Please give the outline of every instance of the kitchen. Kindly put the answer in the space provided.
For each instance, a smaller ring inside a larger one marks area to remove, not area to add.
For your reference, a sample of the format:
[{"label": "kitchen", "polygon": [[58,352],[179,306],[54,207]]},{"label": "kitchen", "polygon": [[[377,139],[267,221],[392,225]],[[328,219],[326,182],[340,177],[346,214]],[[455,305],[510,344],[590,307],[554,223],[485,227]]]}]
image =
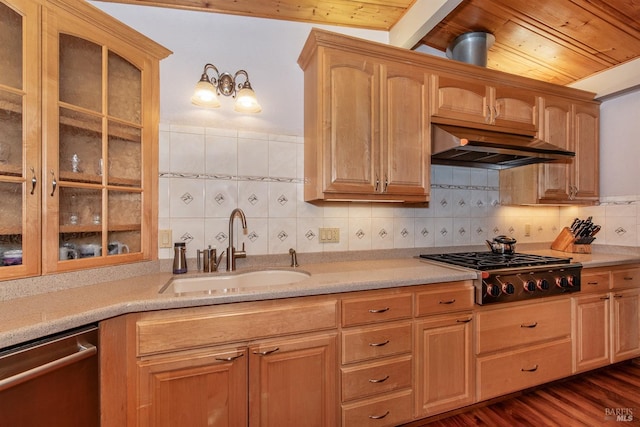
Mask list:
[{"label": "kitchen", "polygon": [[[159,228],[172,230],[173,240],[189,238],[188,258],[193,259],[197,249],[216,244],[219,233],[227,231],[229,212],[238,205],[247,211],[249,232],[242,237],[248,254],[247,265],[261,255],[275,255],[279,265],[289,264],[289,247],[296,247],[301,265],[322,261],[317,252],[353,252],[390,249],[433,248],[484,244],[485,239],[494,237],[495,230],[515,236],[519,243],[548,243],[577,216],[583,218],[592,215],[605,229],[598,234],[598,243],[622,247],[634,253],[637,248],[637,180],[629,179],[626,173],[634,170],[632,151],[639,148],[625,146],[626,154],[614,144],[625,144],[635,124],[629,117],[638,101],[637,93],[630,93],[604,102],[601,111],[601,145],[611,144],[612,149],[601,152],[601,205],[593,207],[500,207],[498,191],[498,174],[494,171],[434,166],[432,174],[432,207],[406,208],[371,204],[345,205],[338,203],[320,207],[302,202],[302,92],[289,89],[302,86],[302,75],[296,61],[311,25],[148,8],[137,14],[137,7],[95,3],[112,14],[175,52],[161,63],[160,188]],[[207,61],[227,70],[246,69],[263,107],[263,114],[248,117],[231,113],[230,103],[213,112],[191,107],[188,98],[203,66]],[[320,244],[317,238],[309,239],[308,230],[316,232],[321,227],[340,228],[341,242]],[[262,180],[233,181],[177,176],[185,173],[266,178]],[[347,30],[360,37],[386,42],[386,35],[367,31]],[[160,249],[159,255],[169,269],[173,249]],[[242,37],[242,30],[252,34],[257,25],[265,27],[259,40],[251,36]],[[1,292],[9,297],[19,285],[7,284]],[[238,198],[238,194],[255,195],[256,204]],[[282,31],[291,32],[290,45],[283,44]],[[180,197],[188,193],[195,198],[187,205]],[[287,203],[268,199],[272,193]],[[184,41],[178,45],[176,35],[184,36]],[[215,147],[214,155],[208,158],[210,146]],[[530,225],[530,236],[526,236],[525,223]],[[260,61],[262,51],[270,54]],[[347,33],[345,28],[331,29]],[[228,42],[218,46],[217,40]]]}]

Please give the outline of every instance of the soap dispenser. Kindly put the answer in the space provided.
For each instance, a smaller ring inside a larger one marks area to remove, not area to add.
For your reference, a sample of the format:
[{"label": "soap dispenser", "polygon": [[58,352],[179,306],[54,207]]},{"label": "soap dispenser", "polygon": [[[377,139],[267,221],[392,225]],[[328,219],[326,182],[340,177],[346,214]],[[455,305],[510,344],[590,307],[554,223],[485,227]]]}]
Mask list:
[{"label": "soap dispenser", "polygon": [[186,250],[186,246],[185,242],[176,242],[174,245],[174,249],[173,272],[175,274],[182,274],[187,273]]}]

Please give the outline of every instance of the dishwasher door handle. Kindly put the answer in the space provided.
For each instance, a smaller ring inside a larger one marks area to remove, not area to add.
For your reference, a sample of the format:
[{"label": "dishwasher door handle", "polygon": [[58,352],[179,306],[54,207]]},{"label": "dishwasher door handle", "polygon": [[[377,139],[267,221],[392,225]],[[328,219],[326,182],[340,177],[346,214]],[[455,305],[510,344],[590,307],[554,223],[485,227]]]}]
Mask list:
[{"label": "dishwasher door handle", "polygon": [[0,391],[2,391],[43,375],[66,366],[90,357],[97,354],[97,347],[91,344],[78,344],[78,351],[74,353],[19,373],[1,380],[0,381]]}]

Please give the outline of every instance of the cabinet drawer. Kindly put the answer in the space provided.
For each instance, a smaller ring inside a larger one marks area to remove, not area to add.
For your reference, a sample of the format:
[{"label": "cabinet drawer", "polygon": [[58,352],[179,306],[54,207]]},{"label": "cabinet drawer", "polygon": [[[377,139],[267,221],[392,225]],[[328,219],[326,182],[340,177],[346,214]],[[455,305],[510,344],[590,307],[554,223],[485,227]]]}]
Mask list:
[{"label": "cabinet drawer", "polygon": [[137,324],[138,356],[207,346],[220,343],[244,341],[267,337],[337,328],[337,300],[298,302],[290,304],[267,302],[239,304],[236,310],[225,306],[212,306],[185,312],[186,315],[172,314],[163,318],[162,313],[152,315],[147,319],[138,320]]},{"label": "cabinet drawer", "polygon": [[630,269],[616,270],[612,271],[612,289],[631,288],[640,287],[640,268],[628,268]]},{"label": "cabinet drawer", "polygon": [[432,290],[427,290],[416,294],[416,316],[422,316],[462,310],[468,310],[472,308],[474,304],[474,286],[470,283],[463,282],[461,283],[455,283],[439,285]]},{"label": "cabinet drawer", "polygon": [[581,293],[600,292],[607,292],[609,288],[610,280],[610,270],[603,270],[593,271],[583,270],[581,276]]},{"label": "cabinet drawer", "polygon": [[571,375],[572,371],[571,348],[571,342],[568,338],[563,340],[526,348],[521,350],[479,358],[477,363],[479,387],[479,400],[485,400],[500,395],[512,392]]},{"label": "cabinet drawer", "polygon": [[388,356],[410,352],[412,348],[412,330],[410,322],[402,322],[389,325],[361,328],[349,331],[343,331],[342,336],[342,363],[346,364],[379,357]]},{"label": "cabinet drawer", "polygon": [[412,294],[406,293],[395,295],[391,294],[357,298],[347,298],[342,301],[342,326],[346,327],[377,322],[410,318],[412,315]]},{"label": "cabinet drawer", "polygon": [[407,390],[383,396],[366,400],[358,403],[343,405],[342,410],[342,427],[373,427],[396,426],[412,419],[413,394],[411,390]]},{"label": "cabinet drawer", "polygon": [[412,383],[412,357],[408,355],[394,359],[369,363],[355,367],[341,368],[342,388],[342,400],[347,401],[411,387]]},{"label": "cabinet drawer", "polygon": [[556,338],[570,335],[571,329],[571,302],[569,298],[563,300],[539,303],[480,312],[476,315],[478,332],[477,337],[477,354],[485,353]]}]

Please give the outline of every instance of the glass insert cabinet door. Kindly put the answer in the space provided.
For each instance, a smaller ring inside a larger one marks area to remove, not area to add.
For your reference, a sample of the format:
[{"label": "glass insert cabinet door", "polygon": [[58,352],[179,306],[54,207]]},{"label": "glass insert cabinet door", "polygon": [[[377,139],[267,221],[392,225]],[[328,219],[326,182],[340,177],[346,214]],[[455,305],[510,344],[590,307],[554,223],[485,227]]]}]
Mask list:
[{"label": "glass insert cabinet door", "polygon": [[58,200],[57,231],[57,253],[49,254],[47,266],[55,266],[55,270],[64,270],[66,265],[81,263],[91,264],[109,257],[130,257],[141,252],[143,207],[142,144],[142,73],[139,68],[105,46],[61,31],[58,37],[59,68],[58,87],[59,99],[57,105],[58,118],[57,149],[48,152],[56,154],[57,167],[50,170],[51,197]]},{"label": "glass insert cabinet door", "polygon": [[37,8],[25,0],[10,3],[0,2],[0,227],[0,278],[12,278],[39,274],[40,266],[40,173],[39,150],[41,136],[38,93],[39,75]]}]

